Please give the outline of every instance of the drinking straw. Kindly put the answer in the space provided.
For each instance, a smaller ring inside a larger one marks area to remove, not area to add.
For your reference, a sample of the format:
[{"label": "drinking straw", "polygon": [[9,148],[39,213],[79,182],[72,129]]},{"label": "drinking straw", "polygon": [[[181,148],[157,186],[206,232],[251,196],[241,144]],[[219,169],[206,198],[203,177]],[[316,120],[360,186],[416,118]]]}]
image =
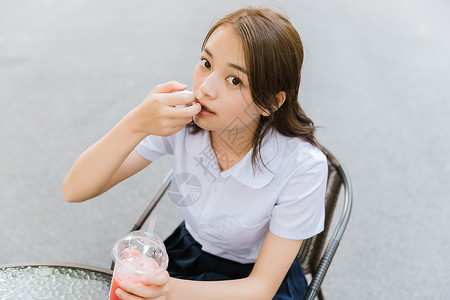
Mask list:
[{"label": "drinking straw", "polygon": [[149,226],[147,232],[151,235],[153,235],[154,230],[157,218],[157,217],[153,215],[150,217]]}]

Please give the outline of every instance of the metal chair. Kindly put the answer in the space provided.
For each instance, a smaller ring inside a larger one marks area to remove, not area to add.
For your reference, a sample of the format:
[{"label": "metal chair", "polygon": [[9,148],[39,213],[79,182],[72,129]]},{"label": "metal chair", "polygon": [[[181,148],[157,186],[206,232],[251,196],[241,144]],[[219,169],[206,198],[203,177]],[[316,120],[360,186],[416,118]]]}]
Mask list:
[{"label": "metal chair", "polygon": [[[316,296],[321,300],[325,299],[321,289],[321,285],[342,237],[348,223],[351,211],[353,197],[351,184],[349,175],[345,169],[333,155],[325,148],[325,147],[320,146],[321,151],[326,155],[328,163],[328,173],[327,186],[325,200],[325,221],[324,230],[319,234],[304,241],[298,255],[305,273],[306,274],[311,273],[312,279],[309,285],[305,300],[313,300]],[[328,242],[325,252],[323,251],[327,238],[336,205],[338,203],[341,187],[344,187],[343,207],[340,218],[335,227],[334,232]]]},{"label": "metal chair", "polygon": [[[306,295],[304,300],[312,300],[317,296],[320,300],[324,299],[321,289],[321,285],[342,237],[349,219],[352,205],[352,190],[349,176],[345,169],[333,155],[324,147],[320,146],[321,151],[326,155],[328,163],[328,173],[327,186],[325,200],[325,222],[324,229],[320,234],[303,241],[298,257],[306,274],[311,274],[312,278]],[[135,222],[131,231],[138,230],[142,227],[146,220],[169,187],[173,174],[173,170],[170,170]],[[336,205],[339,199],[341,188],[344,187],[343,209],[339,220],[335,227],[334,233],[329,240],[325,251],[323,251],[327,238]]]}]

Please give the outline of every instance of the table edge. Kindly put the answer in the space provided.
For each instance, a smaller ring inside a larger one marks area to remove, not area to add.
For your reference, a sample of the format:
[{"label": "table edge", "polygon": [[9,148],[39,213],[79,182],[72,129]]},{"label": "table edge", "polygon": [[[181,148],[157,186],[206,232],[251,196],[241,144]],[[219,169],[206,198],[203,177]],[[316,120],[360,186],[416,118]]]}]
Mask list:
[{"label": "table edge", "polygon": [[112,270],[100,267],[83,264],[74,263],[62,262],[25,262],[21,263],[18,263],[0,264],[0,269],[6,268],[19,267],[29,267],[27,266],[34,267],[40,266],[57,267],[64,267],[75,268],[84,269],[97,272],[104,273],[109,275],[113,275],[113,271]]}]

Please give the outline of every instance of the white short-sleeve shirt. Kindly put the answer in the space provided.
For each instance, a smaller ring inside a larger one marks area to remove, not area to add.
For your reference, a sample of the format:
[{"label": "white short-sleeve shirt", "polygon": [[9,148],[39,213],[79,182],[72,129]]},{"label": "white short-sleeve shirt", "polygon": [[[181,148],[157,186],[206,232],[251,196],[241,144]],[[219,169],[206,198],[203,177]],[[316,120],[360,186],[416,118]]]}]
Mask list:
[{"label": "white short-sleeve shirt", "polygon": [[263,167],[253,170],[251,162],[252,150],[240,161],[228,170],[221,172],[215,155],[211,147],[209,131],[204,130],[194,135],[185,128],[171,137],[148,136],[136,147],[136,151],[147,160],[153,161],[165,154],[174,155],[174,177],[168,194],[178,207],[188,230],[195,240],[202,245],[202,250],[211,254],[242,263],[251,263],[255,262],[268,230],[282,238],[302,240],[322,232],[324,224],[324,203],[327,175],[327,159],[320,150],[299,138],[286,137],[276,132],[272,132],[265,137],[261,151],[262,158],[268,169]]}]

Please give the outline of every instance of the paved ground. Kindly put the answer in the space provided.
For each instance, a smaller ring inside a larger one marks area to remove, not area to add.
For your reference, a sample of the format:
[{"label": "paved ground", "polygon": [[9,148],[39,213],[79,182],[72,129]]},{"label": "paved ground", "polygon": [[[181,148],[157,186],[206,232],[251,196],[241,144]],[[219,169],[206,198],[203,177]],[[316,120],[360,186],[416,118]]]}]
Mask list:
[{"label": "paved ground", "polygon": [[[287,1],[248,1],[247,4],[263,3],[286,12],[303,37],[306,52],[301,97],[305,109],[321,128],[319,138],[347,167],[352,177],[355,194],[355,204],[350,224],[323,286],[327,299],[450,299],[450,205],[449,124],[450,104],[449,100],[450,6],[449,1],[357,1],[353,0]],[[105,195],[83,204],[67,204],[62,198],[61,183],[75,158],[87,147],[104,134],[128,111],[138,104],[155,84],[173,79],[191,84],[191,73],[198,56],[202,39],[214,19],[242,5],[242,1],[110,1],[2,0],[0,4],[0,172],[0,263],[31,261],[65,261],[108,267],[111,247],[116,239],[125,233],[151,193],[170,165],[170,158],[164,158],[140,175],[125,182]],[[165,237],[180,219],[174,218],[170,201],[166,201],[158,212],[158,233]]]}]

